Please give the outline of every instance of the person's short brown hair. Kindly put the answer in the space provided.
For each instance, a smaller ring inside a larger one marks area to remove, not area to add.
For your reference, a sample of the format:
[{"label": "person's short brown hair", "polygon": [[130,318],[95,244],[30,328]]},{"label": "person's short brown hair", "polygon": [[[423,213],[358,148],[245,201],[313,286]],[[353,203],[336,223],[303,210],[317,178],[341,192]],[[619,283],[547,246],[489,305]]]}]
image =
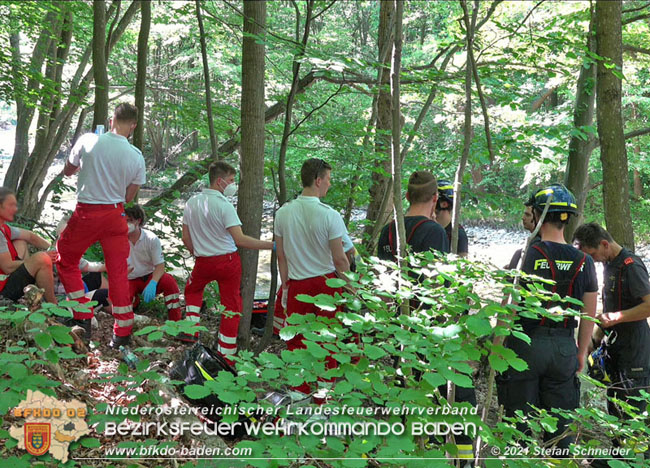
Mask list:
[{"label": "person's short brown hair", "polygon": [[305,160],[301,168],[301,180],[303,187],[310,187],[318,177],[324,177],[327,170],[331,170],[332,168],[327,162],[322,159],[316,158],[312,158]]},{"label": "person's short brown hair", "polygon": [[131,206],[124,209],[125,215],[129,217],[134,220],[139,220],[141,228],[145,224],[146,220],[146,215],[142,207],[137,204]]},{"label": "person's short brown hair", "polygon": [[4,187],[0,187],[0,206],[5,201],[8,196],[13,195],[15,196],[15,192],[12,190],[8,188]]},{"label": "person's short brown hair", "polygon": [[409,180],[407,192],[408,199],[411,204],[425,203],[431,200],[438,190],[437,181],[434,175],[428,171],[416,171],[410,176]]},{"label": "person's short brown hair", "polygon": [[573,242],[578,244],[580,248],[585,247],[597,249],[601,241],[605,240],[609,242],[613,242],[613,239],[609,232],[605,230],[602,226],[595,222],[581,225],[576,230],[573,236]]},{"label": "person's short brown hair", "polygon": [[212,164],[209,169],[209,181],[210,185],[214,184],[218,178],[224,178],[234,174],[236,174],[236,169],[229,164],[223,161],[219,161]]},{"label": "person's short brown hair", "polygon": [[113,116],[115,120],[122,122],[137,123],[138,119],[138,108],[132,104],[126,103],[120,103],[115,109]]}]

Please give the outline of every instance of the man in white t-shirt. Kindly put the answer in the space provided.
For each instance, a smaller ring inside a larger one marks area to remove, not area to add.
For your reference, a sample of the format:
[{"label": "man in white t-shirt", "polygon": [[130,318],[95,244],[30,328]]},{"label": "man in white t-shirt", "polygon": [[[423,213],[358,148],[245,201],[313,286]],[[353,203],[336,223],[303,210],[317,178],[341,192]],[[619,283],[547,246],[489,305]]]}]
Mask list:
[{"label": "man in white t-shirt", "polygon": [[[132,200],[145,180],[145,163],[141,152],[129,143],[128,139],[137,125],[138,111],[134,105],[123,103],[118,105],[110,122],[111,132],[102,135],[86,134],[79,139],[72,149],[64,169],[64,175],[70,176],[79,171],[77,186],[78,202],[73,214],[57,243],[57,250],[60,257],[57,263],[57,269],[69,299],[84,303],[89,301],[84,294],[84,287],[79,268],[79,261],[86,250],[95,242],[100,242],[104,255],[110,288],[109,296],[113,306],[114,325],[113,336],[109,346],[116,348],[129,343],[133,324],[133,313],[127,277],[127,260],[129,249],[124,203]],[[90,321],[94,313],[91,307],[87,312],[74,311],[73,323],[82,326],[86,332],[86,339],[90,340]]]},{"label": "man in white t-shirt", "polygon": [[[218,281],[221,303],[230,316],[222,315],[221,320],[217,351],[228,360],[236,353],[238,328],[242,309],[242,301],[240,292],[241,276],[241,263],[237,248],[259,249],[273,249],[273,242],[259,240],[243,234],[240,220],[234,207],[226,197],[235,195],[237,191],[235,180],[236,169],[224,162],[218,161],[211,166],[209,172],[210,186],[189,199],[184,210],[182,240],[188,251],[196,257],[196,263],[185,288],[186,319],[199,323],[204,287],[212,281]],[[198,334],[179,337],[186,341],[196,341]]]},{"label": "man in white t-shirt", "polygon": [[[287,298],[286,303],[287,316],[294,314],[313,314],[333,318],[336,312],[325,311],[312,304],[299,301],[295,297],[301,294],[312,296],[320,294],[333,295],[341,290],[331,288],[326,284],[327,278],[333,278],[349,270],[349,262],[345,253],[342,240],[347,233],[345,225],[339,213],[319,200],[327,194],[330,184],[331,166],[322,159],[311,158],[304,162],[301,169],[301,178],[303,190],[300,196],[282,206],[276,213],[275,229],[278,263],[283,288],[282,295]],[[286,343],[289,350],[305,348],[302,335],[297,335]],[[295,389],[309,394],[311,390],[309,383],[304,383]],[[336,363],[330,355],[328,359],[328,368],[336,367]]]},{"label": "man in white t-shirt", "polygon": [[174,277],[165,272],[165,264],[160,239],[152,232],[142,227],[146,220],[145,212],[140,205],[134,205],[125,209],[127,224],[129,232],[130,253],[128,259],[129,271],[128,275],[131,297],[135,307],[138,302],[138,294],[142,293],[144,302],[149,303],[158,294],[163,294],[168,313],[168,320],[178,321],[182,318],[179,300],[179,287]]}]

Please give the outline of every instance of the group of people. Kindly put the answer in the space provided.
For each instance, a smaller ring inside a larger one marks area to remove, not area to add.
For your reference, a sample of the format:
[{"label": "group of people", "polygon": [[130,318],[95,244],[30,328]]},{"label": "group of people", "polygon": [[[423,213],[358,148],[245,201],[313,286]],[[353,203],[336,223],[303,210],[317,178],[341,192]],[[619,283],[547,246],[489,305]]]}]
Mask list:
[{"label": "group of people", "polygon": [[[577,409],[580,398],[578,374],[585,365],[596,317],[608,340],[613,379],[609,394],[641,409],[641,403],[634,398],[650,384],[650,329],[646,320],[650,315],[650,284],[643,260],[615,242],[596,222],[582,225],[574,232],[574,245],[567,244],[563,233],[571,216],[578,212],[574,197],[564,186],[556,184],[534,192],[526,202],[522,222],[530,232],[539,224],[539,235],[525,252],[516,252],[508,268],[515,268],[523,254],[522,271],[555,281],[548,291],[583,301],[582,317],[514,317],[529,340],[510,335],[504,343],[529,365],[525,371],[510,369],[498,376],[498,396],[508,416],[538,408]],[[133,326],[133,306],[141,292],[146,302],[163,293],[170,321],[182,319],[176,280],[166,272],[159,238],[143,227],[146,219],[141,206],[125,207],[145,181],[145,165],[141,152],[127,141],[137,123],[138,110],[130,104],[119,104],[110,122],[111,132],[102,135],[86,134],[73,146],[64,169],[65,176],[78,172],[78,204],[58,239],[55,250],[28,255],[26,244],[49,250],[50,243],[32,232],[9,226],[18,208],[14,193],[0,188],[0,295],[17,300],[26,284],[34,283],[45,289],[45,300],[56,303],[52,274],[54,264],[68,299],[88,304],[90,286],[83,281],[80,269],[108,272],[108,298],[115,319],[111,347],[128,344]],[[212,281],[218,282],[221,302],[227,312],[221,318],[217,350],[228,360],[237,352],[237,336],[242,303],[240,291],[241,264],[237,249],[276,249],[281,280],[279,313],[336,315],[297,299],[298,295],[334,294],[342,290],[327,285],[328,278],[341,277],[350,269],[353,247],[340,214],[321,201],[331,185],[331,166],[322,159],[310,158],[301,165],[302,194],[276,211],[275,242],[256,239],[244,234],[236,211],[227,197],[237,194],[236,169],[224,162],[216,162],[209,168],[209,186],[189,199],[183,212],[182,243],[195,258],[195,265],[185,287],[185,318],[199,324],[205,286]],[[431,250],[449,253],[454,190],[451,183],[423,170],[411,174],[406,195],[410,207],[405,215],[406,241],[413,253]],[[380,259],[396,259],[396,224],[390,221],[381,232],[377,254]],[[89,340],[93,307],[76,308],[70,323],[82,326]],[[101,242],[106,264],[88,266],[81,257],[94,242]],[[596,316],[598,284],[593,261],[604,262],[603,313]],[[459,227],[458,254],[467,256],[468,242],[463,226]],[[460,458],[471,458],[471,441],[459,441]],[[548,301],[543,307],[561,314],[567,303]],[[288,341],[288,350],[304,348],[302,335]],[[458,400],[477,404],[473,390],[456,396]],[[567,422],[561,418],[556,432],[547,434],[549,439],[563,433]],[[568,435],[559,439],[557,447],[568,447],[572,440]],[[182,341],[195,342],[199,334],[181,334]],[[610,411],[622,418],[620,407],[610,403]],[[305,383],[295,389],[309,393],[312,385]],[[331,357],[326,365],[337,365]]]},{"label": "group of people", "polygon": [[[521,263],[522,272],[554,281],[544,286],[549,292],[558,294],[562,301],[546,301],[542,306],[557,316],[533,318],[515,316],[509,326],[520,326],[528,340],[511,335],[504,344],[528,364],[528,369],[521,371],[511,368],[497,377],[498,398],[508,416],[513,417],[518,409],[527,415],[536,408],[573,410],[580,406],[580,381],[577,375],[583,370],[593,343],[594,317],[604,333],[607,352],[608,396],[624,401],[642,414],[647,404],[638,397],[650,387],[650,329],[647,319],[650,315],[650,283],[645,265],[640,258],[614,241],[609,233],[597,223],[584,224],[575,229],[572,246],[565,241],[565,228],[578,210],[573,194],[559,183],[534,192],[524,203],[522,225],[532,234],[539,223],[539,229],[526,251],[517,250],[507,268],[514,269]],[[434,250],[444,253],[449,252],[450,235],[448,205],[453,204],[453,188],[448,181],[438,181],[429,171],[416,171],[410,176],[406,197],[410,204],[404,219],[407,243],[413,253]],[[383,227],[379,241],[378,258],[396,260],[395,221]],[[545,433],[545,440],[557,438],[557,449],[567,449],[574,440],[571,436],[562,436],[569,422],[561,416],[556,431]],[[603,312],[596,316],[598,284],[594,261],[604,263]],[[471,447],[464,435],[457,439],[458,458],[471,458]],[[569,297],[582,301],[581,319],[564,312],[572,306],[563,299]],[[458,387],[457,401],[476,404],[474,392]],[[621,407],[609,400],[608,411],[620,419],[628,419]],[[467,245],[459,234],[459,248]],[[643,445],[634,449],[642,452],[649,449]],[[526,430],[525,423],[519,429]],[[614,439],[617,446],[622,442]]]}]

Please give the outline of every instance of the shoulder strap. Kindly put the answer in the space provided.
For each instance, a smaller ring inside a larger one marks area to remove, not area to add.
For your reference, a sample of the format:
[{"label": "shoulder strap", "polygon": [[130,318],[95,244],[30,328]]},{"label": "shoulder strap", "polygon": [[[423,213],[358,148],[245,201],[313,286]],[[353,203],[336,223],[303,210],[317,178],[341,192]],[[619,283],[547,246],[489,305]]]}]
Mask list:
[{"label": "shoulder strap", "polygon": [[[395,238],[396,222],[392,221],[389,227],[389,245],[391,249],[393,256],[397,257],[396,250],[396,242],[394,242]],[[410,242],[414,234],[418,227],[428,221],[433,221],[425,218],[419,221],[414,225],[409,234],[406,241],[409,246]]]},{"label": "shoulder strap", "polygon": [[11,228],[6,224],[2,224],[2,226],[0,226],[0,229],[4,235],[6,239],[8,248],[9,251],[12,259],[12,261],[17,259],[18,255],[14,245],[11,238]]}]

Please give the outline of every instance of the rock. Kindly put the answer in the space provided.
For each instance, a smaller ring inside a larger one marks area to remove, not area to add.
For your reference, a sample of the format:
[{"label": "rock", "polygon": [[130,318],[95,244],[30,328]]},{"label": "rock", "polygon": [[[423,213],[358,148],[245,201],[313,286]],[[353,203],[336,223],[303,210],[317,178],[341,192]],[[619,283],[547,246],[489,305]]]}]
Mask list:
[{"label": "rock", "polygon": [[91,328],[96,329],[99,327],[98,321],[96,317],[93,317],[91,320]]},{"label": "rock", "polygon": [[108,313],[104,311],[100,311],[95,314],[98,319],[101,320],[107,320],[113,317]]},{"label": "rock", "polygon": [[152,321],[151,317],[143,315],[134,314],[134,324],[137,325],[146,325],[152,322]]}]

